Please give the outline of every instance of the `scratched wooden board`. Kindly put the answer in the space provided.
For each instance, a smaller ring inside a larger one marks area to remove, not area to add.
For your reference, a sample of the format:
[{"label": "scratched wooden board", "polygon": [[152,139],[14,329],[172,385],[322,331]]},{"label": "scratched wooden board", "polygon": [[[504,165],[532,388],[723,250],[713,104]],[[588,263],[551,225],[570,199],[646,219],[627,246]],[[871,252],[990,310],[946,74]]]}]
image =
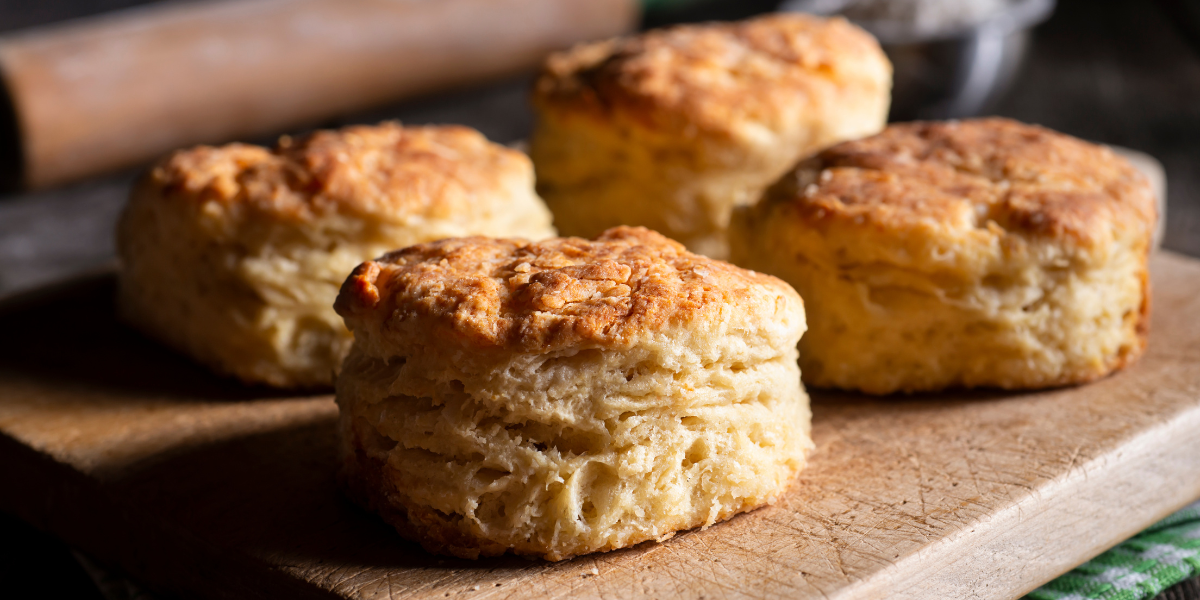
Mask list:
[{"label": "scratched wooden board", "polygon": [[431,557],[340,497],[334,482],[335,406],[328,396],[289,398],[219,380],[113,321],[111,278],[103,276],[5,302],[0,320],[0,505],[156,588],[189,597],[499,598],[627,597],[885,598],[1014,598],[1081,562],[1200,495],[1200,261],[1164,253],[1153,260],[1154,306],[1150,352],[1132,369],[1091,385],[1040,393],[966,393],[874,400],[848,395],[814,393],[814,434],[818,449],[809,467],[779,504],[671,540],[555,564],[514,558],[468,561]]}]

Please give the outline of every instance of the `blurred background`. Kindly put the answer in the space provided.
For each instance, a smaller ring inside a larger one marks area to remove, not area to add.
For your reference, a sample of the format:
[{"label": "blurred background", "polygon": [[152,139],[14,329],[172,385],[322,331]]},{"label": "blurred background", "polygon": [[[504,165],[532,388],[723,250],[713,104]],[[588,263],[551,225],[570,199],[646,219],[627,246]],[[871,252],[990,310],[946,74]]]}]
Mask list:
[{"label": "blurred background", "polygon": [[[686,21],[741,18],[781,8],[847,14],[879,36],[897,67],[892,120],[997,114],[1039,124],[1089,140],[1139,150],[1156,158],[1165,169],[1169,207],[1164,247],[1200,256],[1200,3],[1196,0],[709,0],[645,0],[640,18],[634,0],[455,0],[437,3],[382,3],[386,5],[494,5],[493,14],[474,6],[458,13],[372,15],[381,3],[319,0],[242,0],[149,2],[145,0],[44,0],[37,2],[0,2],[0,66],[9,93],[0,95],[0,294],[8,294],[109,264],[113,256],[111,229],[133,178],[152,159],[177,146],[238,140],[271,143],[278,134],[396,118],[408,123],[463,123],[504,144],[527,137],[533,122],[525,96],[533,67],[545,52],[583,38]],[[332,10],[306,21],[295,16],[333,7],[362,6]],[[301,24],[286,32],[277,25],[282,14]]]},{"label": "blurred background", "polygon": [[[310,0],[37,0],[0,3],[0,298],[113,265],[112,229],[134,178],[152,159],[177,146],[238,140],[270,144],[278,134],[397,118],[406,123],[461,123],[478,129],[494,141],[510,143],[525,139],[533,125],[526,94],[534,67],[546,52],[581,40],[681,22],[742,18],[779,9],[845,15],[877,34],[897,67],[892,120],[1000,115],[1035,123],[1092,141],[1141,151],[1162,167],[1168,204],[1164,248],[1200,257],[1200,0],[642,0],[441,0],[437,2]],[[56,541],[0,513],[0,587],[18,597],[40,595],[52,580],[60,595],[87,598],[136,596],[122,579],[95,568]],[[1198,597],[1176,589],[1171,598]]]}]

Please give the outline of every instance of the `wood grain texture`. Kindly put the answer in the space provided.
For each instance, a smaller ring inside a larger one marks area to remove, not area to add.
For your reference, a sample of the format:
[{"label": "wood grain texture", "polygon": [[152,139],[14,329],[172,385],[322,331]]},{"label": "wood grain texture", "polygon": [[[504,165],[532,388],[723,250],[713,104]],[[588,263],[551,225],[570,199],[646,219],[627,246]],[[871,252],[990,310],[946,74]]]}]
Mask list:
[{"label": "wood grain texture", "polygon": [[24,164],[24,184],[40,188],[144,161],[181,146],[259,136],[410,96],[506,76],[532,69],[550,52],[577,42],[621,34],[635,27],[640,9],[634,0],[233,0],[164,3],[12,34],[0,38],[0,66],[18,117]]},{"label": "wood grain texture", "polygon": [[218,380],[112,321],[111,281],[103,277],[6,302],[0,314],[0,479],[0,506],[160,588],[191,597],[474,598],[1013,598],[1089,558],[1200,495],[1200,261],[1163,253],[1154,261],[1154,311],[1149,352],[1137,366],[1095,384],[1040,393],[959,393],[878,400],[838,394],[814,393],[814,435],[818,448],[810,465],[780,504],[662,542],[555,564],[511,558],[473,562],[429,556],[339,497],[333,481],[336,409],[329,397],[288,398]]}]

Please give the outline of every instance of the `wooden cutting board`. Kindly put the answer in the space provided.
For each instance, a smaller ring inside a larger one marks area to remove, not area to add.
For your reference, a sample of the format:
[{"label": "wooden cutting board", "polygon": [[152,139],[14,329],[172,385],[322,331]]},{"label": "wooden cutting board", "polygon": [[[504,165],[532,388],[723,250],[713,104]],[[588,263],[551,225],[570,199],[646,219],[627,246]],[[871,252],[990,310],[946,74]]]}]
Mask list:
[{"label": "wooden cutting board", "polygon": [[113,321],[111,276],[101,276],[3,303],[0,318],[0,506],[152,586],[188,597],[543,598],[1016,598],[1200,496],[1200,262],[1164,252],[1153,260],[1154,307],[1150,350],[1138,365],[1096,384],[1041,393],[959,393],[873,400],[851,395],[814,393],[816,455],[780,504],[666,541],[555,564],[514,558],[467,561],[430,556],[339,496],[334,484],[335,407],[330,397],[285,397],[216,378]]}]

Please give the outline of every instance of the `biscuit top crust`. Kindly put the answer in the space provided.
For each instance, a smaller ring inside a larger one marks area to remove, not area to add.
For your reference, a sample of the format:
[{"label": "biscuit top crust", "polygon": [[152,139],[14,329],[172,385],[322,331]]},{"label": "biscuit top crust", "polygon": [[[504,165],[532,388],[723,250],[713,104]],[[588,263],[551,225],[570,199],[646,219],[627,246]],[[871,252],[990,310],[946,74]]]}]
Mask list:
[{"label": "biscuit top crust", "polygon": [[360,265],[345,282],[334,307],[363,344],[364,328],[383,338],[434,340],[439,345],[453,342],[470,349],[508,349],[529,352],[547,352],[572,347],[628,347],[639,339],[677,324],[709,333],[748,320],[767,337],[788,336],[798,339],[804,327],[803,304],[796,292],[781,280],[687,252],[682,245],[645,228],[619,227],[606,231],[594,241],[577,238],[555,238],[532,244],[522,239],[458,238],[412,246]]},{"label": "biscuit top crust", "polygon": [[822,90],[850,81],[863,80],[882,87],[890,86],[891,65],[872,36],[841,18],[825,19],[793,13],[782,13],[740,22],[677,26],[634,36],[581,45],[549,57],[534,87],[533,100],[539,107],[585,115],[606,121],[618,112],[647,128],[691,133],[697,129],[726,134],[750,122],[777,128],[791,116],[810,114],[805,108]]},{"label": "biscuit top crust", "polygon": [[410,217],[447,218],[470,210],[474,194],[492,194],[514,175],[532,181],[532,164],[524,154],[487,141],[478,131],[460,126],[404,127],[394,121],[374,126],[356,126],[315,132],[300,138],[282,137],[273,149],[237,143],[219,147],[201,146],[175,152],[155,166],[142,184],[160,188],[162,196],[184,196],[199,204],[213,203],[226,218],[257,217],[285,221],[309,221],[338,212],[402,220]]},{"label": "biscuit top crust", "polygon": [[800,164],[767,192],[765,206],[786,205],[810,223],[837,223],[894,229],[935,226],[953,229],[1016,233],[1067,240],[1084,247],[1107,243],[1123,231],[1141,232],[1148,242],[1157,216],[1153,193],[1147,179],[1128,162],[1109,149],[1040,127],[998,118],[954,122],[918,122],[889,126],[884,132],[868,138],[839,144]]}]

